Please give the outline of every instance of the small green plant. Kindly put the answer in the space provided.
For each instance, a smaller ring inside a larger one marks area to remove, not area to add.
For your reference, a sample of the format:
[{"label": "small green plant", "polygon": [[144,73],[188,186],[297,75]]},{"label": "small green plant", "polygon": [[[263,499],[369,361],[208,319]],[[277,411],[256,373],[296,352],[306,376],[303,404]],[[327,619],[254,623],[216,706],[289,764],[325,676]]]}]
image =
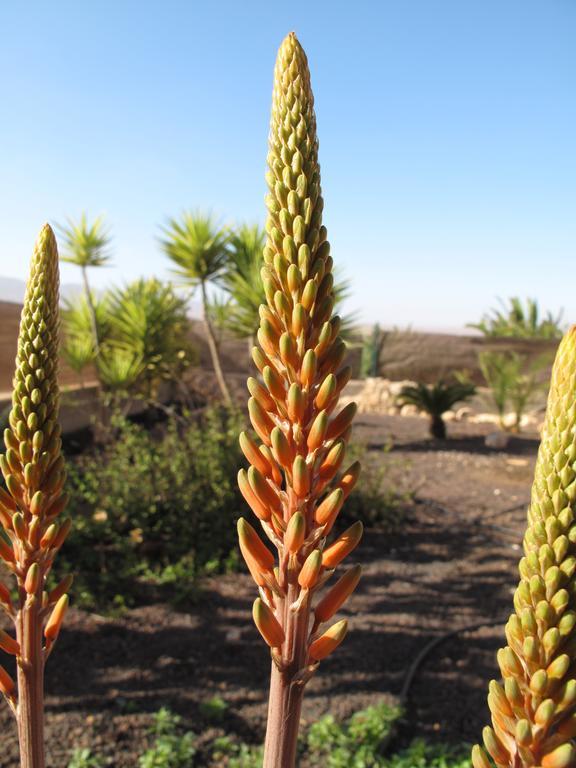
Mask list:
[{"label": "small green plant", "polygon": [[361,378],[374,377],[378,376],[379,372],[379,363],[380,353],[384,339],[383,334],[379,325],[375,324],[370,334],[363,339],[360,372]]},{"label": "small green plant", "polygon": [[237,414],[214,408],[195,419],[169,419],[158,435],[140,426],[120,417],[112,421],[116,440],[69,462],[70,506],[77,519],[63,557],[73,569],[81,561],[85,566],[77,577],[76,594],[78,602],[85,607],[104,609],[113,607],[115,596],[121,594],[125,605],[130,605],[145,584],[171,584],[170,598],[179,604],[189,598],[197,577],[207,569],[214,571],[227,570],[236,557],[233,525],[244,504],[233,479],[242,456],[235,437],[243,421]]},{"label": "small green plant", "polygon": [[559,339],[562,335],[562,311],[555,317],[549,312],[542,319],[537,301],[529,298],[523,304],[521,299],[517,297],[511,297],[507,306],[502,300],[500,309],[493,309],[481,319],[479,323],[467,325],[477,330],[489,337],[535,338],[539,339]]},{"label": "small green plant", "polygon": [[104,762],[102,758],[93,754],[89,748],[76,748],[73,752],[69,763],[68,764],[67,768],[101,768],[104,766]]},{"label": "small green plant", "polygon": [[226,766],[226,768],[262,768],[263,752],[263,748],[259,746],[248,745],[244,743],[238,743],[234,741],[228,736],[216,738],[212,745],[212,753],[210,765],[214,768],[220,768],[220,766]]},{"label": "small green plant", "polygon": [[[526,356],[513,352],[495,352],[485,351],[480,353],[479,360],[482,373],[491,391],[491,395],[498,414],[501,429],[510,429],[516,432],[520,431],[521,421],[528,405],[535,394],[545,388],[546,384],[542,377],[542,370],[548,363],[548,356],[544,355],[532,361]],[[504,418],[509,407],[514,415],[514,420],[512,424],[507,424]]]},{"label": "small green plant", "polygon": [[430,433],[432,437],[439,439],[446,439],[446,426],[442,417],[444,413],[460,402],[466,401],[476,393],[476,389],[474,385],[462,381],[446,382],[442,380],[432,385],[418,383],[414,385],[407,385],[403,387],[398,397],[399,404],[403,405],[408,404],[413,405],[430,416]]},{"label": "small green plant", "polygon": [[218,722],[222,720],[228,710],[228,705],[220,696],[215,696],[199,704],[199,710],[201,715],[208,720],[214,722]]},{"label": "small green plant", "polygon": [[193,768],[196,751],[196,735],[190,731],[182,732],[181,718],[166,708],[162,708],[155,714],[155,721],[151,731],[155,739],[153,746],[141,755],[138,762],[139,768]]},{"label": "small green plant", "polygon": [[327,768],[365,768],[378,765],[383,749],[391,737],[395,726],[401,715],[401,708],[380,704],[355,713],[345,725],[339,725],[332,716],[328,715],[310,727],[307,738],[307,746],[311,765]]}]

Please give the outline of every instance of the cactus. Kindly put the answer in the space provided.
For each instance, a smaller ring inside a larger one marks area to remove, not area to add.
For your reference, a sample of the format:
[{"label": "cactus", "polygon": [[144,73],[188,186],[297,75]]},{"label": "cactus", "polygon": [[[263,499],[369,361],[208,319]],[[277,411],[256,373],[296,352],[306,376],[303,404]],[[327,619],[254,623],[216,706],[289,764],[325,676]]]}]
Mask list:
[{"label": "cactus", "polygon": [[258,444],[245,432],[239,440],[250,467],[239,472],[239,487],[278,554],[278,562],[250,524],[242,518],[238,525],[241,552],[260,592],[253,609],[254,622],[271,651],[272,667],[264,768],[292,768],[295,763],[299,720],[304,687],[319,665],[345,638],[348,623],[342,620],[325,629],[324,623],[330,620],[354,589],[361,575],[358,567],[346,572],[313,611],[313,599],[346,555],[356,547],[363,531],[360,523],[354,525],[326,549],[325,545],[342,505],[358,479],[359,467],[356,463],[337,480],[356,407],[350,404],[334,416],[340,393],[352,372],[342,364],[346,347],[339,337],[339,318],[332,315],[334,305],[332,259],[325,229],[321,223],[323,203],[321,194],[315,116],[306,55],[293,33],[280,46],[275,71],[268,161],[267,234],[262,275],[267,304],[260,306],[259,346],[253,348],[253,358],[262,379],[248,379],[250,420],[262,444]]},{"label": "cactus", "polygon": [[45,582],[51,570],[54,558],[65,539],[70,526],[70,520],[58,521],[66,503],[63,487],[65,477],[58,420],[59,395],[57,381],[58,339],[58,255],[55,237],[50,227],[46,224],[41,231],[34,249],[21,319],[9,425],[4,434],[6,452],[0,456],[0,464],[7,490],[0,489],[0,555],[6,567],[15,577],[17,589],[15,598],[4,584],[0,583],[0,605],[15,625],[15,638],[7,633],[0,634],[0,649],[16,657],[17,685],[7,671],[0,665],[0,690],[17,718],[22,768],[44,768],[43,703],[43,679],[46,660],[54,647],[68,604],[67,590],[72,579],[67,577],[49,592]]},{"label": "cactus", "polygon": [[514,597],[514,611],[506,626],[507,646],[498,652],[498,661],[504,685],[492,680],[489,689],[488,702],[492,717],[492,726],[484,729],[484,748],[475,745],[472,756],[474,768],[490,768],[495,763],[498,768],[565,768],[576,765],[576,683],[575,675],[576,649],[576,520],[576,325],[562,339],[554,364],[545,423],[537,461],[524,543],[524,556],[520,562],[520,582]]}]

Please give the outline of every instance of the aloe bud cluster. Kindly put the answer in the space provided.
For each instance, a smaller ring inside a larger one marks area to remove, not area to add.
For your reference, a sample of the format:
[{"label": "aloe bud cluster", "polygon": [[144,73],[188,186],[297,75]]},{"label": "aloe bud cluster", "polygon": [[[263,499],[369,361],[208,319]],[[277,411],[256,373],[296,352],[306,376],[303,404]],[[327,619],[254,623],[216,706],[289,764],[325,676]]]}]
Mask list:
[{"label": "aloe bud cluster", "polygon": [[545,423],[537,461],[524,543],[524,556],[520,562],[520,582],[514,597],[514,611],[506,626],[507,646],[498,652],[498,662],[504,682],[490,682],[488,701],[492,717],[492,726],[484,729],[484,749],[476,745],[473,751],[473,768],[490,768],[494,764],[500,768],[565,768],[576,766],[576,497],[576,326],[571,328],[560,344],[553,370]]},{"label": "aloe bud cluster", "polygon": [[[350,367],[342,367],[346,347],[339,335],[340,319],[332,314],[334,306],[332,260],[326,230],[322,223],[322,200],[315,117],[307,58],[293,33],[282,42],[276,62],[268,157],[267,234],[262,275],[267,304],[260,306],[259,346],[253,348],[253,359],[261,377],[248,379],[250,420],[261,444],[257,444],[248,433],[241,434],[240,445],[251,467],[239,473],[239,487],[279,556],[277,562],[250,523],[241,518],[238,527],[241,551],[260,592],[252,610],[256,626],[271,649],[275,667],[288,687],[297,680],[302,687],[317,665],[341,643],[348,628],[345,620],[323,630],[354,589],[361,575],[359,566],[347,571],[312,611],[312,600],[340,563],[356,546],[362,534],[361,522],[354,525],[327,548],[325,544],[345,500],[359,478],[358,462],[341,473],[355,408],[352,403],[335,415],[340,392],[351,376]],[[267,743],[266,765],[290,765],[290,757],[274,763]]]},{"label": "aloe bud cluster", "polygon": [[[21,319],[9,425],[4,434],[6,451],[0,458],[0,466],[7,490],[0,489],[0,558],[16,580],[16,595],[0,582],[0,605],[15,624],[16,639],[7,633],[0,633],[0,649],[16,657],[18,674],[18,692],[14,681],[4,668],[0,666],[0,688],[20,720],[39,717],[38,697],[42,700],[41,691],[45,661],[58,635],[68,602],[67,592],[71,579],[66,578],[51,590],[47,590],[46,580],[51,570],[54,558],[69,532],[70,520],[59,520],[66,503],[63,487],[65,476],[58,419],[59,395],[57,382],[59,278],[57,244],[51,228],[46,224],[41,231],[34,249]],[[22,724],[21,736],[21,752],[31,749],[42,752],[37,733],[26,732],[26,727],[38,727]],[[30,764],[39,765],[39,755]]]}]

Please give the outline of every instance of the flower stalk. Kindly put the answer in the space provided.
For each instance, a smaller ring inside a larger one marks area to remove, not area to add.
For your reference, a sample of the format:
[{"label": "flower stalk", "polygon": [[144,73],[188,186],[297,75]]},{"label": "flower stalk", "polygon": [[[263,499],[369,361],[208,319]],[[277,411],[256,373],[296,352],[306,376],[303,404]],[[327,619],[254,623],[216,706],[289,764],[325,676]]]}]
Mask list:
[{"label": "flower stalk", "polygon": [[474,768],[534,768],[568,768],[576,765],[576,582],[574,577],[576,566],[576,326],[572,326],[561,342],[553,368],[545,422],[536,467],[524,543],[524,554],[519,565],[520,581],[514,597],[514,610],[506,625],[507,645],[498,652],[498,662],[503,682],[491,681],[487,698],[493,722],[483,730],[484,747],[475,746],[472,755]]},{"label": "flower stalk", "polygon": [[34,249],[21,319],[9,427],[4,431],[5,452],[0,458],[0,464],[7,490],[0,489],[0,558],[15,580],[15,597],[5,585],[0,583],[0,607],[14,624],[15,637],[7,633],[0,635],[0,650],[15,657],[17,683],[4,667],[0,665],[0,690],[17,719],[22,768],[44,768],[44,667],[58,636],[68,604],[67,590],[72,582],[69,576],[49,592],[46,584],[54,559],[70,528],[70,520],[59,520],[67,501],[63,489],[65,477],[58,420],[59,391],[57,383],[59,278],[57,244],[51,228],[45,224],[39,235]]},{"label": "flower stalk", "polygon": [[361,522],[354,525],[327,548],[325,544],[343,504],[358,479],[359,464],[340,474],[356,406],[349,405],[336,414],[340,392],[350,378],[351,370],[342,365],[346,347],[339,337],[340,319],[334,315],[332,261],[326,230],[322,223],[322,200],[314,107],[306,55],[293,33],[280,46],[275,69],[268,161],[267,232],[262,278],[267,302],[260,307],[260,325],[252,357],[261,377],[248,379],[250,421],[261,443],[243,432],[239,442],[251,467],[239,473],[239,487],[277,554],[277,559],[249,523],[241,518],[238,528],[241,552],[260,592],[253,609],[254,622],[271,651],[272,665],[264,768],[294,768],[300,715],[305,686],[323,660],[333,652],[347,634],[346,620],[324,627],[344,603],[360,579],[360,567],[348,571],[314,609],[315,598],[341,561],[357,546],[362,534]]}]

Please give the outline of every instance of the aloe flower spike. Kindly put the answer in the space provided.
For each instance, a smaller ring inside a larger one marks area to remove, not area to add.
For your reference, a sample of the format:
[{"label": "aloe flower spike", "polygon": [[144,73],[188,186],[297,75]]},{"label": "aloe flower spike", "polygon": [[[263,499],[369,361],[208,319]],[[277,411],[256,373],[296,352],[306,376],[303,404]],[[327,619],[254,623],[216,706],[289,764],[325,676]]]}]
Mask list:
[{"label": "aloe flower spike", "polygon": [[472,755],[473,768],[534,768],[568,768],[576,765],[576,681],[574,674],[576,653],[576,325],[564,337],[559,347],[553,369],[545,422],[536,466],[524,543],[524,555],[519,564],[520,582],[514,597],[514,610],[506,626],[507,646],[498,652],[498,661],[503,682],[491,681],[488,698],[493,727],[486,726],[483,733],[484,747],[475,746]]},{"label": "aloe flower spike", "polygon": [[[59,319],[59,281],[57,244],[51,228],[46,224],[39,234],[33,254],[21,318],[9,427],[4,434],[6,452],[0,456],[0,466],[8,492],[0,492],[0,521],[3,529],[0,533],[0,556],[18,584],[18,601],[13,605],[4,586],[0,590],[0,605],[14,623],[16,638],[3,645],[3,650],[16,654],[17,686],[0,666],[0,688],[17,718],[22,768],[44,768],[44,668],[63,620],[68,599],[61,588],[46,593],[46,579],[70,526],[70,521],[57,522],[66,502],[63,488],[65,477],[58,420],[59,391],[57,382]],[[69,579],[62,582],[66,588],[70,583]]]},{"label": "aloe flower spike", "polygon": [[249,379],[250,400],[248,406],[252,426],[263,444],[259,448],[250,437],[241,435],[241,446],[251,467],[239,473],[239,483],[243,494],[277,553],[277,567],[271,568],[264,544],[253,537],[259,535],[244,521],[239,524],[240,548],[260,592],[252,613],[258,630],[271,650],[272,666],[264,768],[291,768],[295,765],[299,720],[305,685],[318,667],[344,639],[348,625],[344,620],[325,626],[353,591],[360,577],[359,567],[339,581],[312,621],[315,598],[342,559],[354,549],[362,533],[359,525],[323,560],[326,541],[344,501],[359,476],[356,465],[339,481],[334,479],[342,462],[355,408],[349,407],[337,412],[338,396],[348,377],[341,365],[345,346],[338,336],[339,320],[332,317],[334,305],[332,262],[326,230],[322,225],[322,201],[315,114],[306,55],[293,33],[280,46],[275,71],[268,160],[267,233],[262,274],[267,304],[260,308],[260,326],[253,358],[263,380]]}]

